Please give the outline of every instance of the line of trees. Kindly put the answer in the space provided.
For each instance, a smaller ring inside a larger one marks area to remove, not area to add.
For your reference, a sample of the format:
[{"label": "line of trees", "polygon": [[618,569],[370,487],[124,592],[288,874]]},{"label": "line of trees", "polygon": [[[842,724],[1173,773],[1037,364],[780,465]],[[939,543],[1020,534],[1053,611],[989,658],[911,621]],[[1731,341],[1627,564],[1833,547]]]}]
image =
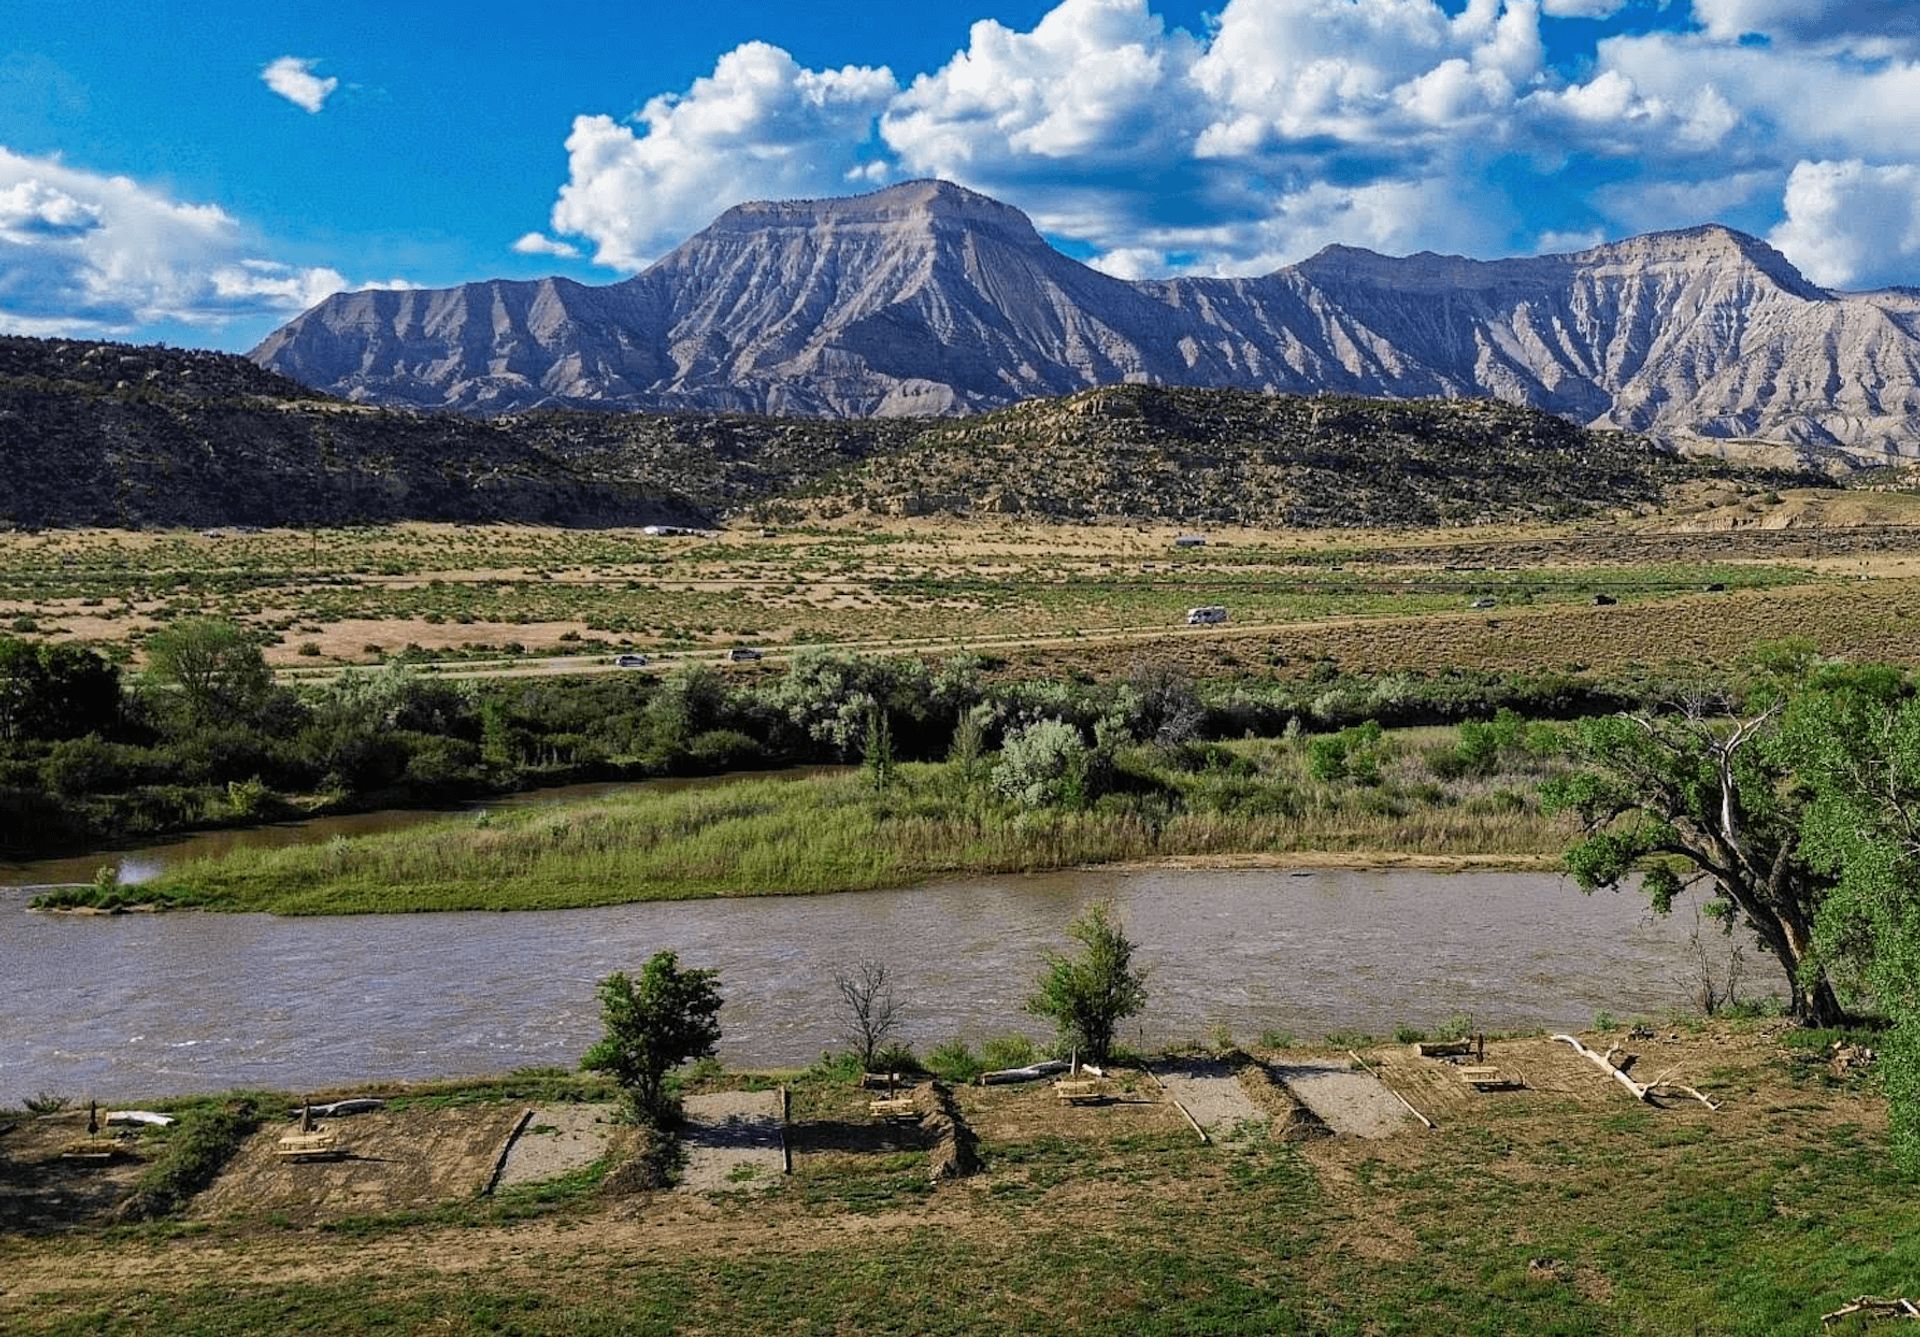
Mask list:
[{"label": "line of trees", "polygon": [[453,684],[400,666],[345,673],[322,686],[277,686],[254,636],[231,622],[183,618],[148,637],[146,670],[131,676],[89,649],[0,636],[0,851],[15,856],[193,828],[355,808],[431,803],[548,783],[706,773],[801,763],[863,760],[883,790],[900,763],[956,756],[975,771],[1000,752],[996,786],[1009,799],[1069,806],[1095,800],[1111,783],[1114,748],[1127,741],[1171,747],[1198,740],[1345,728],[1366,719],[1389,725],[1492,717],[1503,708],[1552,718],[1619,708],[1647,698],[1648,683],[1593,684],[1557,675],[1439,674],[1341,675],[1325,664],[1298,679],[1253,679],[1201,689],[1177,672],[1146,665],[1120,681],[991,680],[985,661],[963,655],[941,664],[802,652],[781,677],[742,679],[700,666],[670,672]]},{"label": "line of trees", "polygon": [[[601,1006],[602,1036],[581,1059],[582,1070],[607,1074],[621,1090],[630,1118],[655,1126],[668,1125],[678,1113],[669,1079],[676,1068],[714,1054],[721,1036],[718,1014],[723,1002],[717,970],[682,967],[674,951],[659,951],[647,961],[636,979],[618,971],[602,980],[596,990]],[[1080,945],[1076,954],[1047,954],[1039,982],[1026,1004],[1027,1011],[1055,1022],[1061,1047],[1099,1065],[1113,1057],[1119,1024],[1145,1008],[1147,974],[1134,963],[1135,948],[1108,905],[1096,903],[1069,925],[1069,936]],[[869,959],[835,972],[834,986],[845,1035],[863,1071],[872,1071],[888,1056],[903,1014],[887,964]]]}]

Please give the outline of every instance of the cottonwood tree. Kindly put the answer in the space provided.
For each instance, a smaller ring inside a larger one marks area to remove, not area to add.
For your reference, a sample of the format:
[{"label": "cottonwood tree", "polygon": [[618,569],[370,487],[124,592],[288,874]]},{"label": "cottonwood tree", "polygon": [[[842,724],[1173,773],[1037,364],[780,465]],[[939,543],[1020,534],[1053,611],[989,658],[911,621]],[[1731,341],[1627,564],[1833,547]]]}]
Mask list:
[{"label": "cottonwood tree", "polygon": [[72,738],[110,730],[118,720],[120,709],[119,669],[95,653],[79,646],[38,643],[0,635],[0,744],[27,739]]},{"label": "cottonwood tree", "polygon": [[1095,903],[1071,924],[1069,934],[1081,947],[1075,956],[1048,955],[1036,990],[1026,1004],[1028,1012],[1054,1020],[1061,1039],[1088,1061],[1101,1065],[1111,1056],[1119,1023],[1143,1010],[1146,1000],[1146,973],[1132,964],[1136,945],[1126,937],[1107,903]]},{"label": "cottonwood tree", "polygon": [[900,1015],[890,973],[883,961],[864,959],[851,969],[835,971],[835,981],[848,1038],[859,1054],[864,1070],[872,1071],[878,1055],[898,1028]]},{"label": "cottonwood tree", "polygon": [[145,643],[149,675],[158,682],[178,689],[190,716],[198,722],[245,719],[253,715],[272,691],[272,677],[257,641],[240,625],[220,619],[194,618],[180,620],[152,634]]},{"label": "cottonwood tree", "polygon": [[1893,669],[1837,667],[1825,671],[1784,712],[1777,752],[1792,765],[1810,797],[1803,820],[1802,852],[1815,868],[1834,879],[1817,924],[1820,947],[1847,983],[1869,998],[1895,1025],[1882,1047],[1881,1068],[1889,1099],[1892,1140],[1896,1156],[1910,1172],[1920,1172],[1920,701],[1906,677]]},{"label": "cottonwood tree", "polygon": [[1577,815],[1583,834],[1567,853],[1566,867],[1583,890],[1616,889],[1636,875],[1656,912],[1666,914],[1683,888],[1703,885],[1712,896],[1705,910],[1731,928],[1736,920],[1749,928],[1786,971],[1793,1016],[1816,1025],[1836,1025],[1844,1015],[1815,941],[1815,923],[1834,878],[1804,858],[1799,845],[1805,802],[1775,744],[1785,700],[1730,716],[1727,703],[1697,696],[1668,711],[1583,720],[1570,731],[1570,751],[1581,768],[1543,788],[1546,810]]},{"label": "cottonwood tree", "polygon": [[621,1087],[635,1118],[658,1125],[674,1113],[666,1088],[667,1075],[686,1062],[713,1055],[721,1034],[717,1016],[722,1003],[716,969],[682,969],[674,952],[661,951],[648,960],[636,981],[619,971],[602,980],[596,990],[602,1005],[604,1036],[582,1057],[582,1069],[607,1073]]}]

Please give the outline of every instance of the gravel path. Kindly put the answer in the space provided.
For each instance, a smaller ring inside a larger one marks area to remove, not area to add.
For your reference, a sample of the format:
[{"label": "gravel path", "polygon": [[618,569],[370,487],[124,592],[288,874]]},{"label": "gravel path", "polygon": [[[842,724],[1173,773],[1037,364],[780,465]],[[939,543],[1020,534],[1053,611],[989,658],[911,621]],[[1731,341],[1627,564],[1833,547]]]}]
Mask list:
[{"label": "gravel path", "polygon": [[1381,1082],[1364,1071],[1350,1069],[1347,1064],[1328,1061],[1272,1065],[1272,1070],[1296,1097],[1336,1133],[1369,1138],[1384,1138],[1398,1133],[1410,1118],[1405,1108]]},{"label": "gravel path", "polygon": [[1241,1123],[1265,1118],[1266,1114],[1244,1090],[1233,1067],[1226,1063],[1209,1059],[1180,1059],[1154,1065],[1153,1071],[1170,1096],[1184,1106],[1196,1121],[1210,1133],[1229,1130]]},{"label": "gravel path", "polygon": [[785,1169],[783,1103],[780,1091],[759,1092],[719,1092],[690,1096],[684,1101],[685,1122],[680,1133],[688,1155],[678,1187],[684,1191],[705,1192],[764,1189],[778,1182]]},{"label": "gravel path", "polygon": [[531,1118],[509,1151],[497,1187],[502,1188],[551,1180],[591,1165],[606,1153],[616,1109],[614,1105],[568,1103],[535,1107]]}]

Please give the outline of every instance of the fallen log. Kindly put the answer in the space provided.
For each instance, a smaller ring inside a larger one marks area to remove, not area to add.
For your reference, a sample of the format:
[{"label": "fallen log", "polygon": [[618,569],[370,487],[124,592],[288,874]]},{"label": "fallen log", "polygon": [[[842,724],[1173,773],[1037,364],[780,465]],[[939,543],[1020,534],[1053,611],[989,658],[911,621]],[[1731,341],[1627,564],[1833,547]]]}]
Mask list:
[{"label": "fallen log", "polygon": [[1863,1296],[1838,1309],[1823,1315],[1821,1321],[1823,1327],[1830,1326],[1850,1317],[1864,1315],[1869,1319],[1882,1318],[1920,1320],[1920,1307],[1907,1298],[1882,1298]]},{"label": "fallen log", "polygon": [[104,1121],[107,1126],[141,1126],[164,1127],[172,1125],[176,1120],[171,1116],[144,1110],[118,1110],[107,1112]]},{"label": "fallen log", "polygon": [[1567,1044],[1618,1082],[1643,1103],[1653,1103],[1653,1096],[1664,1091],[1677,1093],[1700,1102],[1710,1110],[1717,1110],[1719,1106],[1695,1088],[1665,1080],[1665,1073],[1653,1082],[1643,1084],[1634,1080],[1623,1065],[1613,1063],[1613,1055],[1621,1048],[1615,1044],[1604,1055],[1589,1048],[1575,1037],[1563,1034],[1556,1034],[1550,1038]]},{"label": "fallen log", "polygon": [[298,1117],[307,1118],[335,1118],[379,1111],[385,1108],[385,1100],[372,1097],[355,1097],[341,1100],[326,1104],[302,1105]]},{"label": "fallen log", "polygon": [[1069,1071],[1071,1066],[1066,1060],[1050,1060],[1023,1067],[983,1073],[978,1080],[983,1085],[1031,1081]]}]

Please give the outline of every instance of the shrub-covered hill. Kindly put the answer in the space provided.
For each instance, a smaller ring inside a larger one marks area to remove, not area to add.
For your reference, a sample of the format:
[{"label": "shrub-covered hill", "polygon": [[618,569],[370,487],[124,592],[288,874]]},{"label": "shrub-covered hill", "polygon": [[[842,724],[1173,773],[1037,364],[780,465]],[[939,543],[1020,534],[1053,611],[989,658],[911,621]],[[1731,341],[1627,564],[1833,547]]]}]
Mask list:
[{"label": "shrub-covered hill", "polygon": [[454,416],[371,410],[313,393],[240,357],[209,352],[6,337],[0,350],[0,522],[32,527],[59,525],[148,526],[335,523],[408,519],[533,521],[590,524],[692,519],[681,500],[579,468],[487,424]]},{"label": "shrub-covered hill", "polygon": [[1622,433],[1588,431],[1547,413],[1491,401],[1403,401],[1126,386],[1020,405],[976,418],[930,424],[907,448],[878,456],[815,489],[837,504],[908,513],[957,508],[1084,518],[1127,516],[1177,521],[1284,526],[1448,525],[1528,518],[1566,518],[1600,510],[1656,505],[1669,484],[1701,476],[1701,466]]},{"label": "shrub-covered hill", "polygon": [[230,354],[6,337],[0,349],[0,524],[129,526],[329,524],[417,519],[577,524],[712,523],[731,515],[993,513],[1065,518],[1135,517],[1181,523],[1318,526],[1459,524],[1567,516],[1657,504],[1668,484],[1701,476],[1703,468],[1623,434],[1589,432],[1544,412],[1485,401],[1396,401],[1124,386],[1031,402],[972,418],[837,420],[698,414],[545,413],[481,420],[450,414],[367,408],[317,394]]}]

